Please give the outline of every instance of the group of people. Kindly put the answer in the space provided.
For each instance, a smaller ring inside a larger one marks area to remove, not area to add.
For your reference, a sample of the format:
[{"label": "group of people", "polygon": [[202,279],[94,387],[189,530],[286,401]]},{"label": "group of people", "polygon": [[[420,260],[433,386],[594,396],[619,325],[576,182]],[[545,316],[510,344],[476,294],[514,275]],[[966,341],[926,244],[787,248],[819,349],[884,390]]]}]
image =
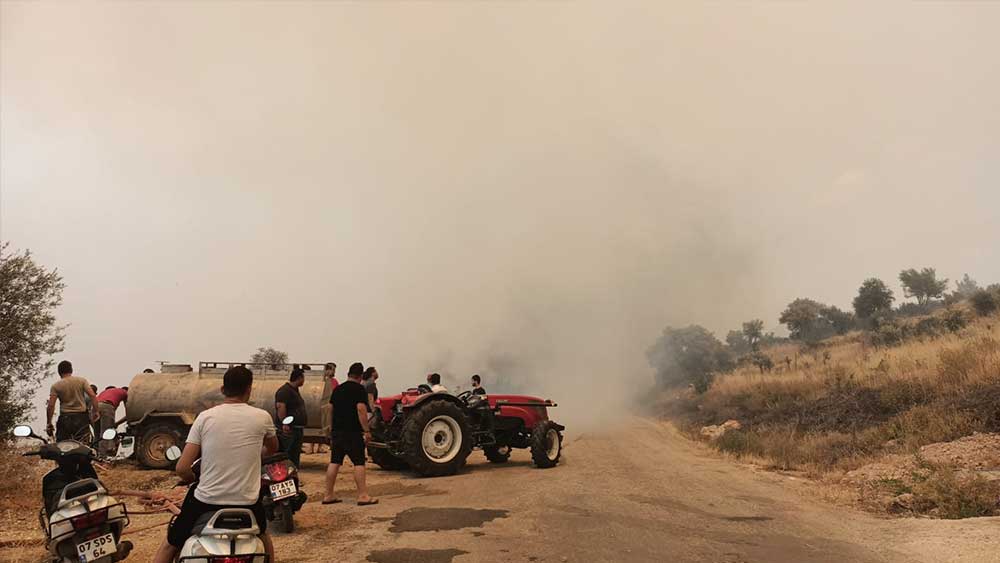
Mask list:
[{"label": "group of people", "polygon": [[[46,433],[58,440],[66,440],[71,439],[86,443],[91,443],[99,438],[107,430],[116,427],[116,414],[120,405],[127,403],[128,397],[128,387],[109,386],[99,393],[97,386],[90,384],[84,377],[74,376],[72,362],[64,360],[57,365],[57,370],[60,380],[51,386],[46,412],[47,416]],[[101,455],[110,455],[114,446],[114,440],[100,440],[98,448]],[[52,421],[57,403],[61,411],[54,427]]]},{"label": "group of people", "polygon": [[[274,413],[268,413],[249,404],[253,386],[253,372],[244,366],[233,366],[225,372],[221,389],[223,403],[199,413],[192,425],[176,469],[177,474],[196,485],[190,488],[175,519],[154,558],[156,563],[168,563],[174,560],[201,515],[228,507],[247,507],[254,513],[269,557],[273,560],[273,546],[267,531],[267,520],[263,510],[260,477],[262,457],[284,450],[294,464],[299,465],[308,413],[301,392],[308,366],[295,366],[287,382],[276,391]],[[367,445],[372,439],[370,424],[377,409],[379,375],[376,367],[353,363],[343,384],[336,380],[336,364],[328,362],[323,369],[330,395],[323,411],[323,426],[329,437],[330,455],[322,504],[327,505],[344,502],[334,495],[335,484],[345,457],[352,461],[358,506],[376,505],[379,501],[368,493],[365,470]],[[73,366],[68,360],[58,363],[59,380],[51,388],[47,411],[47,431],[59,440],[80,439],[92,431],[91,424],[99,423],[99,432],[114,427],[116,409],[128,399],[128,388],[109,387],[100,393],[84,378],[73,375]],[[433,392],[447,392],[438,373],[427,375],[427,384]],[[478,374],[472,377],[472,393],[485,394]],[[51,421],[58,401],[61,413],[54,428]],[[200,459],[200,475],[195,476],[192,465]]]}]

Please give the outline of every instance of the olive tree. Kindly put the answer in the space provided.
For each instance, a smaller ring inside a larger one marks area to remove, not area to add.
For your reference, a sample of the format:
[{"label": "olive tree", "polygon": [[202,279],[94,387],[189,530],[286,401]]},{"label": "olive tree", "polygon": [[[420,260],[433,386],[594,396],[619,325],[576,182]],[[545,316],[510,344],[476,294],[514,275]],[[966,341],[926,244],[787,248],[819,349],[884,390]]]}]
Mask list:
[{"label": "olive tree", "polygon": [[288,364],[288,354],[282,351],[269,347],[261,347],[250,357],[250,363],[257,365],[262,365],[275,370],[282,369]]},{"label": "olive tree", "polygon": [[43,380],[50,375],[54,362],[53,355],[64,350],[64,326],[57,322],[54,311],[61,305],[64,282],[56,269],[49,270],[35,262],[30,251],[11,252],[8,242],[0,242],[0,440],[7,436],[14,425],[30,418],[33,396]]},{"label": "olive tree", "polygon": [[864,281],[858,290],[858,294],[853,301],[853,306],[856,316],[861,319],[869,319],[878,314],[890,312],[892,308],[892,304],[895,298],[893,292],[882,280],[875,278],[869,278]]},{"label": "olive tree", "polygon": [[904,289],[904,293],[907,298],[916,298],[919,305],[923,306],[933,299],[942,297],[948,286],[948,279],[937,280],[935,268],[924,268],[919,271],[913,268],[902,271],[899,275],[899,279]]},{"label": "olive tree", "polygon": [[692,385],[699,393],[707,390],[715,374],[732,368],[732,360],[724,345],[708,330],[698,325],[692,325],[684,328],[667,327],[647,353],[648,362],[655,370],[658,383],[665,387]]}]

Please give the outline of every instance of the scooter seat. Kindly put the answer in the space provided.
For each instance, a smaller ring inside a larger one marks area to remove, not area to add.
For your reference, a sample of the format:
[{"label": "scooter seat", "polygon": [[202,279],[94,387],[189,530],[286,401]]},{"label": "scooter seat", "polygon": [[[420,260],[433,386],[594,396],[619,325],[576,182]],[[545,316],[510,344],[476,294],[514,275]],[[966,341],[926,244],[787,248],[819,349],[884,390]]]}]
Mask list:
[{"label": "scooter seat", "polygon": [[204,514],[203,514],[196,520],[193,528],[192,529],[192,536],[196,536],[201,534],[204,529],[215,513],[213,512],[209,512]]},{"label": "scooter seat", "polygon": [[288,458],[287,454],[283,452],[280,452],[267,457],[262,460],[262,464],[267,465],[269,464],[287,460]]}]

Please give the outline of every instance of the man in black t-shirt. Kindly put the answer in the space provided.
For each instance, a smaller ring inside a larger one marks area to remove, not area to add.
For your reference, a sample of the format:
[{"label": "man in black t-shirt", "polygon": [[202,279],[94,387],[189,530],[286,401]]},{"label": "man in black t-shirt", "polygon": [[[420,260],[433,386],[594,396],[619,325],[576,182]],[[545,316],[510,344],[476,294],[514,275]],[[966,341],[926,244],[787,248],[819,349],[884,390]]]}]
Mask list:
[{"label": "man in black t-shirt", "polygon": [[480,375],[476,374],[471,377],[472,387],[472,394],[477,395],[486,395],[486,391],[481,385],[481,380]]},{"label": "man in black t-shirt", "polygon": [[[275,427],[279,429],[278,436],[282,449],[296,466],[300,468],[300,460],[304,431],[307,424],[307,414],[304,401],[301,396],[300,390],[305,380],[304,371],[297,367],[291,373],[289,381],[280,387],[275,394]],[[284,425],[282,420],[291,415],[294,419],[291,425]]]},{"label": "man in black t-shirt", "polygon": [[326,476],[326,489],[322,504],[334,504],[342,501],[333,497],[333,491],[340,467],[345,456],[349,457],[354,467],[354,477],[358,492],[358,506],[377,504],[378,500],[371,497],[367,491],[365,472],[365,464],[366,458],[365,445],[372,438],[368,424],[368,396],[361,382],[365,367],[360,363],[354,363],[349,368],[347,381],[337,386],[331,395],[330,402],[332,409],[331,456]]}]

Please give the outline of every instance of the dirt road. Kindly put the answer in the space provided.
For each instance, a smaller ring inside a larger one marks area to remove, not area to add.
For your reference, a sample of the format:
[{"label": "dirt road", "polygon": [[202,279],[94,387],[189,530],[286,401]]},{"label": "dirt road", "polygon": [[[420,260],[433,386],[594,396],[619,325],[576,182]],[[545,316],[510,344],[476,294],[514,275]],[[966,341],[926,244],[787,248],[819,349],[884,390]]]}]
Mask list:
[{"label": "dirt road", "polygon": [[[516,452],[507,465],[490,465],[476,452],[462,475],[422,480],[394,472],[371,470],[372,493],[382,497],[380,506],[360,508],[349,502],[328,507],[310,501],[297,516],[298,529],[293,535],[274,537],[281,562],[373,561],[378,563],[504,561],[546,562],[651,561],[731,563],[878,562],[998,562],[1000,518],[945,522],[908,519],[888,520],[808,500],[809,485],[773,473],[754,471],[716,458],[657,422],[637,418],[618,431],[604,435],[568,435],[564,463],[551,470],[534,470],[525,451]],[[318,500],[325,463],[322,455],[304,457],[304,489]],[[132,535],[138,547],[132,560],[147,561],[162,535],[163,527]],[[354,486],[342,478],[340,491],[350,501]],[[132,527],[145,526],[161,516],[136,517]]]}]

